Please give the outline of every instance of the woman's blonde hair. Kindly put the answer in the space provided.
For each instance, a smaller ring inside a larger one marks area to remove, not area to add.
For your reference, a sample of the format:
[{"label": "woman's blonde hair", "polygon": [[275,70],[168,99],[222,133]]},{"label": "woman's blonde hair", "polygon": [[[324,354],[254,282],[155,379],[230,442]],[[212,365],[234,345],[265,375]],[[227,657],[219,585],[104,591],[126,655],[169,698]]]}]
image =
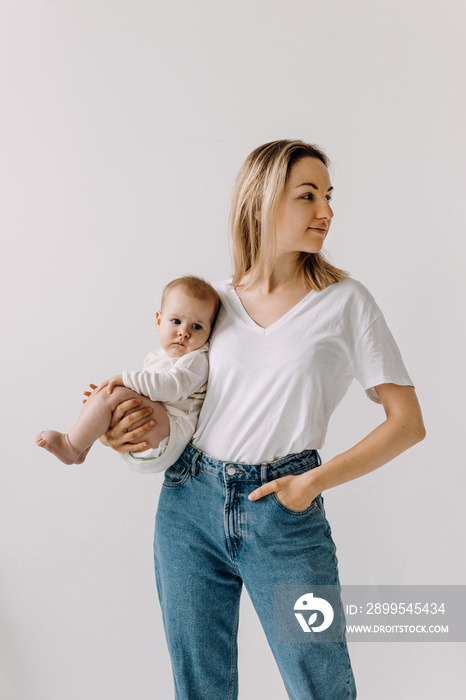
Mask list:
[{"label": "woman's blonde hair", "polygon": [[[251,152],[242,165],[234,185],[229,223],[234,267],[232,282],[233,286],[237,286],[247,272],[251,272],[249,283],[261,272],[265,260],[270,259],[274,252],[276,241],[275,223],[278,205],[293,165],[304,157],[318,158],[327,168],[330,162],[324,152],[317,147],[299,140],[279,140],[264,144]],[[303,252],[299,254],[298,270],[309,289],[321,290],[332,284],[343,280],[348,276],[347,272],[335,267],[327,261],[322,253],[309,253]]]}]

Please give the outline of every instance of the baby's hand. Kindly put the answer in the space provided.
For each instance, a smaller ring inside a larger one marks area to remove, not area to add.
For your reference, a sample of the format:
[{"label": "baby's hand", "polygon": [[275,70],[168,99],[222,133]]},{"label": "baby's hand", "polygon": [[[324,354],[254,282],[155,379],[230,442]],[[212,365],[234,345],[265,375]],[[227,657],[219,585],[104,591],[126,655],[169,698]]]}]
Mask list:
[{"label": "baby's hand", "polygon": [[[97,386],[91,383],[90,382],[89,387],[93,390],[91,391],[87,391],[83,392],[85,396],[89,398],[94,391],[95,390],[97,389]],[[84,399],[83,399],[82,403],[86,403],[87,399],[88,398]]]},{"label": "baby's hand", "polygon": [[122,374],[118,374],[108,380],[105,381],[100,384],[95,391],[95,394],[99,392],[107,386],[107,394],[111,394],[115,386],[124,386],[123,377],[122,379]]}]

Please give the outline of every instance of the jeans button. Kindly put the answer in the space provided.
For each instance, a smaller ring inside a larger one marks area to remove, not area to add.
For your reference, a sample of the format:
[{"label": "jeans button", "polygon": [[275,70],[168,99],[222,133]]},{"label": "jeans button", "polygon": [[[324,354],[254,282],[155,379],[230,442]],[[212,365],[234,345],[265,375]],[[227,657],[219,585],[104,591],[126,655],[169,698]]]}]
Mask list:
[{"label": "jeans button", "polygon": [[232,475],[236,474],[236,468],[231,466],[227,468],[227,474],[232,476]]}]

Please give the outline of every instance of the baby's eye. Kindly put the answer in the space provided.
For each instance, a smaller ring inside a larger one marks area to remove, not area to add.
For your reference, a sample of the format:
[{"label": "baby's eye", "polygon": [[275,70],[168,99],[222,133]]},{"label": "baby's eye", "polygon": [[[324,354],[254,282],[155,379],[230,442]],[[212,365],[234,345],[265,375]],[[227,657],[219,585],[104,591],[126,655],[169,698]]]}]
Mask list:
[{"label": "baby's eye", "polygon": [[175,318],[173,319],[171,319],[171,323],[175,324],[179,324],[182,322],[179,319]]},{"label": "baby's eye", "polygon": [[193,322],[192,327],[195,330],[202,330],[202,326],[200,324],[194,323]]}]

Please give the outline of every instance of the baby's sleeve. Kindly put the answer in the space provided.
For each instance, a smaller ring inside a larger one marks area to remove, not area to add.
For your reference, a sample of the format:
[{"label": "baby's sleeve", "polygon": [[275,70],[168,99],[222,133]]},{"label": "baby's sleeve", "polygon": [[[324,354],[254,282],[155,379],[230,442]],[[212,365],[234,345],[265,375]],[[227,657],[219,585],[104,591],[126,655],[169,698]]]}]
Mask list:
[{"label": "baby's sleeve", "polygon": [[365,390],[369,398],[377,403],[381,402],[374,387],[380,384],[389,383],[406,386],[415,386],[406,369],[398,346],[382,314],[372,322],[360,338],[354,350],[352,366],[354,376]]},{"label": "baby's sleeve", "polygon": [[182,357],[166,372],[136,371],[124,371],[122,375],[125,386],[139,393],[149,397],[152,401],[165,401],[174,402],[185,399],[199,391],[207,381],[208,369],[207,351],[202,352],[194,351]]}]

